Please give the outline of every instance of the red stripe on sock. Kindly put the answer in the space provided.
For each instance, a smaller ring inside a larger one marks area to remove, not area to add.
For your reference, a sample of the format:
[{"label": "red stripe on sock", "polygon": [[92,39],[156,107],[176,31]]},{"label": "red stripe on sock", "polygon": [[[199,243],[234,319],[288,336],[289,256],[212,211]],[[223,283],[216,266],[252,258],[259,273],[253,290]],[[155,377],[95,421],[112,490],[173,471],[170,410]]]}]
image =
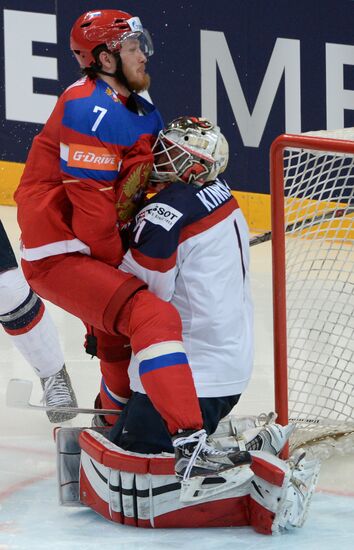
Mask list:
[{"label": "red stripe on sock", "polygon": [[38,313],[35,317],[30,323],[23,327],[19,329],[12,330],[4,327],[5,332],[7,333],[11,336],[15,336],[25,334],[31,331],[41,320],[43,316],[45,311],[45,307],[43,303],[42,302],[38,312]]}]

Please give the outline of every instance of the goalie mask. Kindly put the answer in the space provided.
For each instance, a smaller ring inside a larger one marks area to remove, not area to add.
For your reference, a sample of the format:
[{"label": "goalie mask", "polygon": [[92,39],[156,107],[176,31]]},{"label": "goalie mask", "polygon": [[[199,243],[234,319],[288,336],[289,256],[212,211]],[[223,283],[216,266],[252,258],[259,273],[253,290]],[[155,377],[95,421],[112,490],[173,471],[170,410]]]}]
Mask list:
[{"label": "goalie mask", "polygon": [[183,116],[172,121],[165,129],[160,131],[159,135],[153,147],[154,163],[151,178],[151,182],[169,182],[181,180],[186,183],[201,186],[207,182],[215,180],[217,176],[225,170],[228,162],[228,144],[225,138],[220,132],[220,128],[204,118]]}]

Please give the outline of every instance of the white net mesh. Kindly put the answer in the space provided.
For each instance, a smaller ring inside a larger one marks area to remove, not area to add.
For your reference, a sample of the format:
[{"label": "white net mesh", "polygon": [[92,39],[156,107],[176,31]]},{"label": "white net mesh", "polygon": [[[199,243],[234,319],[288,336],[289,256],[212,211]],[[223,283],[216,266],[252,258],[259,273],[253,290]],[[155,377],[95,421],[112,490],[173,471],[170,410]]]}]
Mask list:
[{"label": "white net mesh", "polygon": [[[337,448],[354,451],[354,183],[354,143],[353,154],[336,153],[324,150],[319,151],[302,149],[286,148],[284,154],[286,273],[288,364],[289,418],[299,424],[291,443],[292,450],[306,442],[314,448],[314,453],[328,456]],[[325,137],[354,140],[354,128],[336,132],[319,132],[312,134]]]}]

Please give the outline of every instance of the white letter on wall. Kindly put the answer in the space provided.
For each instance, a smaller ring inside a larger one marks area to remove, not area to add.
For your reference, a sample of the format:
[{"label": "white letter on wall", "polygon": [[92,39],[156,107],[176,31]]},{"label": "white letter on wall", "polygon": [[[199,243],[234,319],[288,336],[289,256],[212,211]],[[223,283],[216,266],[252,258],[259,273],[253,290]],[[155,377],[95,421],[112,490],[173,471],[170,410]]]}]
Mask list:
[{"label": "white letter on wall", "polygon": [[56,43],[57,39],[56,26],[56,15],[10,10],[4,9],[4,16],[5,75],[6,115],[7,120],[17,120],[26,122],[45,123],[56,103],[57,97],[53,95],[33,93],[33,77],[58,80],[57,58],[32,55],[32,41],[41,42]]},{"label": "white letter on wall", "polygon": [[217,67],[219,69],[244,145],[251,147],[258,147],[262,137],[283,73],[285,74],[285,126],[286,132],[293,133],[301,132],[300,62],[300,40],[278,38],[276,41],[252,114],[250,114],[234,64],[223,32],[201,31],[201,70],[202,100],[202,115],[217,123]]},{"label": "white letter on wall", "polygon": [[327,129],[332,130],[344,127],[344,109],[354,110],[354,90],[348,90],[344,89],[344,65],[354,65],[354,46],[349,45],[326,43],[326,86],[327,108]]}]

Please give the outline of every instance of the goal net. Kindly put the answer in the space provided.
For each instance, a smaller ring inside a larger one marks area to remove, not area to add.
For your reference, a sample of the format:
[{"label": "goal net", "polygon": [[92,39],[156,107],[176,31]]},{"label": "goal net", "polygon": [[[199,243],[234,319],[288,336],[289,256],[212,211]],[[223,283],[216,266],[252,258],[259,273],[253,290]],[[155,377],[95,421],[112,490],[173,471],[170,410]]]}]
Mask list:
[{"label": "goal net", "polygon": [[354,128],[344,130],[316,132],[298,135],[283,135],[276,139],[271,148],[271,185],[275,374],[276,409],[281,422],[288,420],[298,425],[290,444],[290,452],[300,446],[308,446],[314,455],[326,458],[335,452],[354,452]]}]

